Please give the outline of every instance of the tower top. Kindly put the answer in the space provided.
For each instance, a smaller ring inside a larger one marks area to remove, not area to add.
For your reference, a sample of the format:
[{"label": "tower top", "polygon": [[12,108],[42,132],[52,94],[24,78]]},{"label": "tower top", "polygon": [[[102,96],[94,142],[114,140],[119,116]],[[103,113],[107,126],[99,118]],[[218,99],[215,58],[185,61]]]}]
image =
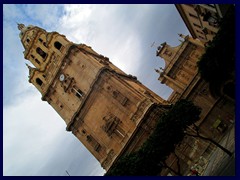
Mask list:
[{"label": "tower top", "polygon": [[19,37],[22,38],[24,33],[27,32],[25,31],[31,28],[35,26],[30,25],[28,26],[23,25],[25,24],[19,23],[21,24],[17,23],[18,27],[18,28],[21,32],[20,31]]},{"label": "tower top", "polygon": [[18,28],[21,32],[23,28],[24,30],[25,26],[25,25],[21,23],[20,25],[18,22]]}]

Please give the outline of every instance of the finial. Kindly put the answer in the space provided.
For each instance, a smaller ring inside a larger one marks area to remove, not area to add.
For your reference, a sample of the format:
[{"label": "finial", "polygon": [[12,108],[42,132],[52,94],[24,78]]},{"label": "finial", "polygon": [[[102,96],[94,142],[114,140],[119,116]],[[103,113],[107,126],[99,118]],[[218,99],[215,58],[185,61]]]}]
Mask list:
[{"label": "finial", "polygon": [[21,32],[22,30],[25,26],[26,25],[17,23],[18,27],[18,28]]},{"label": "finial", "polygon": [[186,36],[182,34],[178,34],[180,37],[184,39]]},{"label": "finial", "polygon": [[30,66],[26,63],[25,63],[29,70],[33,68]]},{"label": "finial", "polygon": [[[159,69],[155,69],[155,71],[160,74],[165,70],[161,67]],[[161,69],[159,70],[159,69]],[[160,71],[161,70],[161,71]]]},{"label": "finial", "polygon": [[158,73],[162,73],[157,69],[154,70]]}]

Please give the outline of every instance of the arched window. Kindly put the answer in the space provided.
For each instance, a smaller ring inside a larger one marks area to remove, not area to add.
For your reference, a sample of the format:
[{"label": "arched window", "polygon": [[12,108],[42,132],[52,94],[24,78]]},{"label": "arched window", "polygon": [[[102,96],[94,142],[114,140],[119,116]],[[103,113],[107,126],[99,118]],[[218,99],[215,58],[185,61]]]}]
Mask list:
[{"label": "arched window", "polygon": [[54,47],[59,50],[61,49],[62,45],[60,42],[56,41],[54,44]]},{"label": "arched window", "polygon": [[37,54],[38,53],[44,60],[46,56],[47,55],[42,49],[38,47],[36,50]]},{"label": "arched window", "polygon": [[38,79],[37,77],[36,82],[40,87],[43,83],[42,80],[39,78]]}]

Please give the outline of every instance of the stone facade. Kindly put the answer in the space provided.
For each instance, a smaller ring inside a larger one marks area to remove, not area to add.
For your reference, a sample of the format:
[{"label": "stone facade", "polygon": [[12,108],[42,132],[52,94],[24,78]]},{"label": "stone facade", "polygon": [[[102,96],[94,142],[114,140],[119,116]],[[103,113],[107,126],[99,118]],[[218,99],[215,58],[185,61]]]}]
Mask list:
[{"label": "stone facade", "polygon": [[203,43],[207,43],[208,41],[213,39],[213,38],[216,34],[219,28],[219,21],[225,14],[227,10],[230,6],[230,4],[177,4],[175,5],[177,9],[193,38],[197,38],[203,42]]},{"label": "stone facade", "polygon": [[[173,92],[168,99],[169,103],[174,103],[180,99],[187,99],[193,101],[195,105],[201,107],[202,111],[200,115],[200,119],[196,124],[201,128],[200,133],[206,137],[209,137],[217,141],[221,139],[229,126],[233,124],[235,117],[235,101],[230,97],[224,94],[220,97],[213,97],[209,91],[208,83],[201,78],[197,68],[197,62],[203,53],[205,52],[203,43],[189,36],[180,35],[183,39],[181,44],[176,47],[172,47],[164,43],[160,45],[157,51],[157,55],[165,60],[165,68],[156,69],[156,72],[160,74],[159,81],[167,85],[173,89]],[[181,144],[175,150],[176,156],[175,154],[171,154],[167,161],[167,164],[174,169],[177,170],[177,161],[176,154],[180,158],[179,162],[181,165],[181,172],[183,175],[187,175],[190,169],[194,164],[198,163],[199,159],[207,159],[212,151],[215,147],[210,143],[194,137],[186,136]],[[167,175],[173,173],[166,168],[160,175]],[[189,132],[193,134],[193,130]]]},{"label": "stone facade", "polygon": [[76,44],[69,41],[65,36],[55,32],[48,32],[41,28],[34,26],[25,26],[19,23],[20,37],[21,41],[25,49],[24,54],[25,59],[29,60],[35,67],[28,65],[29,71],[29,82],[33,84],[42,95],[42,100],[48,102],[64,120],[67,126],[67,131],[71,131],[93,155],[101,164],[104,169],[108,170],[111,166],[121,155],[132,152],[139,148],[153,130],[157,120],[157,117],[169,107],[167,102],[139,82],[135,77],[128,75],[112,64],[110,60],[94,51],[91,47],[84,44]]}]

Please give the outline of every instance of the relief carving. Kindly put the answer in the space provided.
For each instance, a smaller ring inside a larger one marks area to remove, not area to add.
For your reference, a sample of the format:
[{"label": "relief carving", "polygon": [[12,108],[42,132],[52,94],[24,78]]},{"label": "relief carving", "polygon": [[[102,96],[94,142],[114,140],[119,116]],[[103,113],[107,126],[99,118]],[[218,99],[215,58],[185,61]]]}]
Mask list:
[{"label": "relief carving", "polygon": [[135,122],[136,121],[144,114],[144,111],[149,104],[151,104],[151,100],[149,99],[144,99],[139,105],[137,108],[137,110],[133,115],[131,118],[131,120]]},{"label": "relief carving", "polygon": [[121,122],[119,118],[111,114],[108,115],[104,117],[103,118],[104,122],[105,120],[105,125],[101,127],[103,128],[102,129],[106,132],[109,137],[112,137],[113,134],[117,134],[116,135],[123,138],[125,135],[125,131],[124,133],[123,129],[118,125],[122,123]]},{"label": "relief carving", "polygon": [[102,167],[105,168],[111,164],[109,163],[111,163],[113,158],[115,154],[113,149],[111,149],[108,154],[104,161],[103,160]]},{"label": "relief carving", "polygon": [[100,143],[96,142],[98,141],[90,135],[87,135],[86,137],[86,141],[93,147],[96,152],[99,152],[101,150],[101,146]]},{"label": "relief carving", "polygon": [[170,51],[166,49],[164,53],[165,54],[170,57],[172,55],[172,51],[171,53]]}]

